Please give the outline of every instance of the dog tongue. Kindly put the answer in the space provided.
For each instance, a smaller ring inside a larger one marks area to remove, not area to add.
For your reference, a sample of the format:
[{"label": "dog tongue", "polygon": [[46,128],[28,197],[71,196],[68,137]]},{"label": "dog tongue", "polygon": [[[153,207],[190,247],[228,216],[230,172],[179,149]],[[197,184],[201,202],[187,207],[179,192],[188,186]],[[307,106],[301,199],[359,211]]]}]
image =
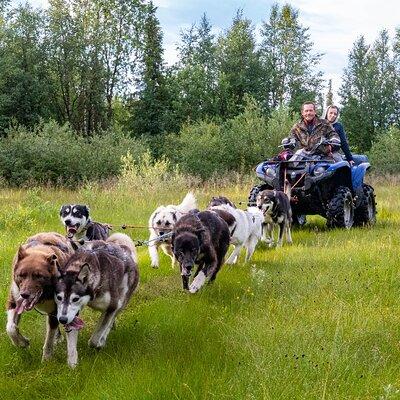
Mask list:
[{"label": "dog tongue", "polygon": [[19,298],[16,303],[16,308],[15,310],[17,314],[19,314],[23,313],[26,309],[28,304],[28,300],[27,299]]},{"label": "dog tongue", "polygon": [[77,316],[75,316],[75,317],[71,323],[65,325],[65,328],[72,330],[80,330],[84,327],[84,323],[82,319],[81,319]]}]

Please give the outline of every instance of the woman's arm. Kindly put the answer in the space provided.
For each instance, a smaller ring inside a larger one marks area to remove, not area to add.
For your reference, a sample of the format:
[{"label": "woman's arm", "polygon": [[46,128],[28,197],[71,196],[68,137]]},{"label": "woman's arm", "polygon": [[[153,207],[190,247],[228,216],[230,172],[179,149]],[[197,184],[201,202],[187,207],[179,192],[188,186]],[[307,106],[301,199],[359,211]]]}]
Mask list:
[{"label": "woman's arm", "polygon": [[341,147],[345,155],[347,161],[353,161],[353,157],[350,150],[346,134],[342,125],[343,124],[337,123],[335,129],[337,132],[340,138],[341,143]]}]

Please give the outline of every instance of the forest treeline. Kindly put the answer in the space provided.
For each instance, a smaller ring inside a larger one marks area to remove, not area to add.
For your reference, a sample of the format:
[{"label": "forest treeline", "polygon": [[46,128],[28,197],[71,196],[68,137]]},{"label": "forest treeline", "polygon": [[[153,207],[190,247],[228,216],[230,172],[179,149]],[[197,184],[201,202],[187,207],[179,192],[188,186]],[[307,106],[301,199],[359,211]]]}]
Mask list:
[{"label": "forest treeline", "polygon": [[[154,157],[168,157],[174,165],[179,164],[186,172],[204,177],[225,169],[243,170],[259,159],[270,155],[281,137],[287,134],[288,127],[298,116],[299,105],[306,100],[315,100],[321,110],[332,101],[331,83],[324,81],[319,65],[324,49],[314,49],[309,29],[300,23],[298,11],[289,4],[275,5],[265,12],[261,29],[257,31],[251,21],[239,9],[226,30],[216,35],[206,14],[199,16],[199,21],[183,31],[177,44],[178,60],[172,65],[166,65],[163,46],[163,33],[153,3],[142,0],[50,0],[47,9],[34,8],[28,4],[16,6],[4,0],[0,2],[0,114],[0,175],[9,183],[14,168],[26,168],[18,160],[23,147],[43,146],[43,136],[50,149],[59,146],[67,151],[68,143],[59,142],[62,136],[81,144],[83,153],[97,153],[106,147],[101,144],[103,137],[116,158],[131,146],[120,145],[129,142],[137,149],[149,149]],[[337,100],[342,104],[341,118],[354,151],[369,152],[378,167],[387,145],[396,153],[400,115],[400,28],[392,39],[384,28],[373,43],[368,43],[361,35],[350,49]],[[400,171],[400,158],[395,155],[390,172]],[[43,156],[43,147],[35,150],[30,159]],[[246,147],[239,151],[237,139]]]}]

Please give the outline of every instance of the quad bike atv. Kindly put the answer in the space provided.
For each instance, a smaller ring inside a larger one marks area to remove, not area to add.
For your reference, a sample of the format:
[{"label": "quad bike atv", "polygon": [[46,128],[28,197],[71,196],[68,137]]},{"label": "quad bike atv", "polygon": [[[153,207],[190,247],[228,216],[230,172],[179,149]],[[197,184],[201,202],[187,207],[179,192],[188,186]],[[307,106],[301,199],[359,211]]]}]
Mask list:
[{"label": "quad bike atv", "polygon": [[283,191],[289,195],[292,208],[294,225],[303,225],[306,221],[306,215],[320,215],[326,218],[328,227],[340,227],[349,229],[353,226],[372,225],[376,222],[376,206],[374,190],[372,186],[364,183],[364,177],[370,165],[365,156],[365,162],[352,166],[345,160],[337,162],[320,155],[315,155],[295,161],[289,161],[293,154],[290,150],[284,150],[276,157],[270,160],[264,161],[256,167],[256,174],[264,183],[256,186],[251,189],[248,200],[248,206],[255,206],[258,193],[266,189]]}]

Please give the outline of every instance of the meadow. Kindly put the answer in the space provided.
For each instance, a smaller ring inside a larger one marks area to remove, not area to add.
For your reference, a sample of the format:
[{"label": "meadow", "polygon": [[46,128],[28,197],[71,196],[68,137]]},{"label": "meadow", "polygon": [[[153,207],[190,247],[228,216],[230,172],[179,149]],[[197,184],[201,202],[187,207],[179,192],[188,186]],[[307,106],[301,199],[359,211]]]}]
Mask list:
[{"label": "meadow", "polygon": [[[172,270],[169,257],[162,255],[160,269],[151,269],[146,247],[139,247],[140,286],[126,310],[119,316],[116,329],[110,333],[106,347],[100,351],[89,348],[87,342],[98,315],[87,308],[83,314],[86,325],[80,335],[78,346],[80,361],[73,371],[66,364],[66,342],[59,343],[53,361],[41,363],[41,353],[45,330],[45,318],[35,311],[23,314],[20,330],[32,340],[28,350],[13,347],[5,332],[6,312],[0,313],[0,399],[274,399],[400,399],[400,276],[398,262],[400,216],[399,185],[395,182],[377,180],[375,184],[378,204],[377,223],[375,227],[346,230],[327,230],[323,218],[311,217],[304,228],[293,232],[294,245],[272,250],[260,242],[251,263],[243,264],[243,255],[236,266],[223,266],[215,282],[193,296],[182,291],[178,269]],[[161,188],[148,187],[87,184],[78,190],[46,188],[24,190],[0,189],[0,303],[5,304],[9,287],[11,261],[19,245],[29,236],[40,231],[63,231],[57,215],[62,203],[88,203],[94,220],[114,224],[116,231],[121,224],[146,225],[149,216],[158,204],[179,203],[188,189],[181,181]],[[224,194],[236,202],[245,201],[251,182],[238,180],[228,185],[208,184],[194,188],[201,209],[212,195]],[[126,231],[133,239],[146,239],[148,235],[146,228]]]}]

